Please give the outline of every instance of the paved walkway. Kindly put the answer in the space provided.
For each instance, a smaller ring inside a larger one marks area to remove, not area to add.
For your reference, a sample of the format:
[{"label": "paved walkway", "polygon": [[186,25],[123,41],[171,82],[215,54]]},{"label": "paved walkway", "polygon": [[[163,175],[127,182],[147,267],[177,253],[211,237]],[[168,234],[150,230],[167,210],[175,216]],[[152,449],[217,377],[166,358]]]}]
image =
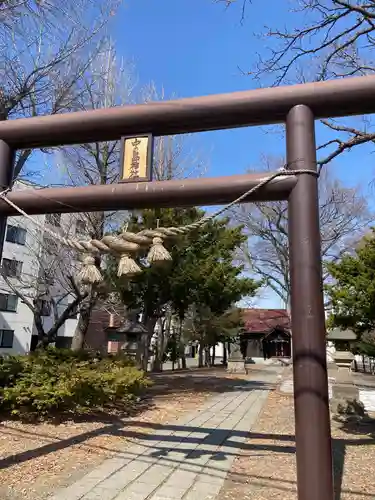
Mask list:
[{"label": "paved walkway", "polygon": [[278,367],[274,366],[256,373],[257,379],[240,385],[234,390],[211,397],[206,404],[195,412],[170,425],[153,424],[156,433],[143,436],[135,446],[126,449],[116,457],[108,459],[77,482],[54,495],[50,500],[212,500],[217,496],[234,459],[246,445],[247,433],[255,422],[270,390],[282,369]]}]

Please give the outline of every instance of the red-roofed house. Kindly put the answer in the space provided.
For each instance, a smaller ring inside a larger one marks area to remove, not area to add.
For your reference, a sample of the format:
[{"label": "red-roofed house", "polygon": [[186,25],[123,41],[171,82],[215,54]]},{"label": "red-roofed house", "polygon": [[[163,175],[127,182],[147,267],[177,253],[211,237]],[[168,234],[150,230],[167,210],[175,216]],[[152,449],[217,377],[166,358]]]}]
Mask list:
[{"label": "red-roofed house", "polygon": [[288,312],[284,309],[243,309],[244,326],[244,332],[242,336],[243,348],[247,358],[260,358],[267,359],[273,357],[291,357],[291,335],[290,320]]}]

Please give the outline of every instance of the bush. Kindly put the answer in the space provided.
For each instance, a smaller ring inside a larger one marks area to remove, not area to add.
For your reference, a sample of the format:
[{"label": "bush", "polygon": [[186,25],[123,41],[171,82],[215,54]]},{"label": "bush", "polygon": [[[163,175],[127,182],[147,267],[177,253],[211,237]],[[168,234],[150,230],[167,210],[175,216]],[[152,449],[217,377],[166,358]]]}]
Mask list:
[{"label": "bush", "polygon": [[102,356],[98,354],[83,351],[75,352],[68,350],[50,348],[45,351],[36,352],[26,356],[13,356],[0,360],[0,412],[13,415],[45,416],[51,414],[70,412],[77,412],[82,413],[107,407],[111,405],[126,404],[132,401],[149,383],[144,374],[133,366],[129,360],[123,356]]},{"label": "bush", "polygon": [[23,361],[23,357],[19,356],[10,356],[4,358],[0,356],[0,387],[4,387],[8,385],[13,385],[18,376],[23,370],[24,365]]}]

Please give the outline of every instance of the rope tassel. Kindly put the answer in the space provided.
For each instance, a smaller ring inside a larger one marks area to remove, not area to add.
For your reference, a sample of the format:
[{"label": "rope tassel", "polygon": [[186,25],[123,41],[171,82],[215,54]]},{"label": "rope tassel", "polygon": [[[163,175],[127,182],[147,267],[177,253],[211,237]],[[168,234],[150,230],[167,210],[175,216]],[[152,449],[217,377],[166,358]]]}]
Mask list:
[{"label": "rope tassel", "polygon": [[172,260],[171,256],[167,249],[163,246],[163,242],[162,238],[158,237],[154,237],[153,240],[152,245],[147,256],[147,261],[151,264],[159,265],[164,264]]},{"label": "rope tassel", "polygon": [[[0,199],[31,222],[43,232],[48,234],[63,245],[78,252],[102,254],[111,254],[120,258],[118,269],[118,276],[131,275],[141,272],[140,267],[128,253],[144,252],[145,248],[153,241],[147,259],[151,263],[161,264],[172,260],[170,253],[163,247],[163,240],[182,236],[202,227],[238,203],[248,200],[259,190],[277,178],[296,177],[300,174],[307,174],[318,178],[321,172],[310,168],[304,169],[288,170],[286,164],[281,170],[259,179],[257,184],[237,198],[209,216],[205,216],[196,222],[182,227],[161,228],[157,227],[157,230],[143,230],[136,234],[127,231],[128,223],[118,237],[110,236],[104,236],[100,240],[93,239],[82,241],[65,237],[51,230],[29,215],[7,197],[8,189],[0,190]],[[82,284],[92,284],[104,282],[102,276],[91,255],[84,259],[83,267],[77,277]]]},{"label": "rope tassel", "polygon": [[104,280],[98,268],[95,264],[95,260],[93,256],[88,256],[84,258],[83,265],[81,270],[77,276],[77,282],[87,285],[92,285],[100,283]]},{"label": "rope tassel", "polygon": [[126,276],[131,277],[142,272],[141,268],[138,265],[133,258],[128,255],[129,254],[123,253],[125,254],[122,254],[119,261],[118,268],[117,276],[120,277]]},{"label": "rope tassel", "polygon": [[130,254],[138,252],[140,248],[139,244],[126,240],[122,238],[110,236],[105,236],[101,239],[105,244],[109,246],[111,250],[116,256],[120,256],[117,275],[119,277],[131,277],[141,272],[141,269],[135,261]]}]

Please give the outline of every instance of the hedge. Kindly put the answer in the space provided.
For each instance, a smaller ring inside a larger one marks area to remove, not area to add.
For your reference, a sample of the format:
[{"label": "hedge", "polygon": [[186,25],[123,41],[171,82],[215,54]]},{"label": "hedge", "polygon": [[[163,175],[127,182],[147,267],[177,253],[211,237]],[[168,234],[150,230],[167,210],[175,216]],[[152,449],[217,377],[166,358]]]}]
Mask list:
[{"label": "hedge", "polygon": [[143,372],[135,368],[126,358],[119,356],[110,356],[102,357],[97,354],[83,351],[78,352],[62,349],[49,348],[46,350],[33,353],[27,356],[12,356],[5,358],[0,358],[0,413],[15,416],[25,416],[44,417],[58,413],[70,412],[75,413],[83,413],[120,404],[125,405],[131,403],[149,383]]}]

